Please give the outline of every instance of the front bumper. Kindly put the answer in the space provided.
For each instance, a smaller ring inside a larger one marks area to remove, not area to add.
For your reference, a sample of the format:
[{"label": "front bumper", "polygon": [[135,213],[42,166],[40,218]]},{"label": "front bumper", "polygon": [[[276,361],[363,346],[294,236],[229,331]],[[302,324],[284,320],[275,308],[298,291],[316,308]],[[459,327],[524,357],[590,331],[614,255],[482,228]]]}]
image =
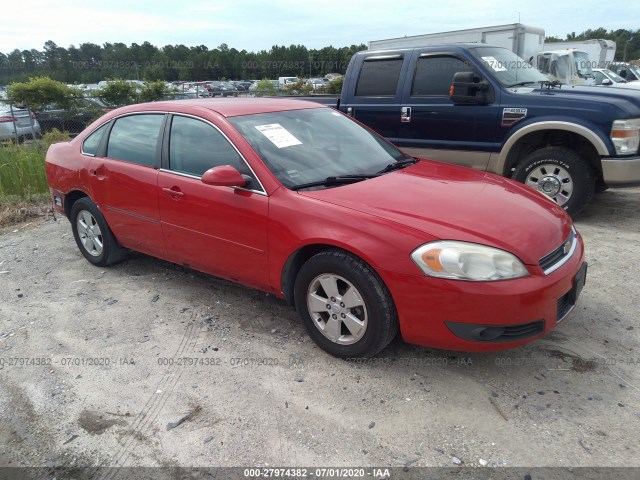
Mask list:
[{"label": "front bumper", "polygon": [[[517,347],[549,333],[575,306],[566,301],[575,290],[575,285],[584,262],[584,248],[581,239],[572,257],[562,267],[546,276],[540,270],[520,279],[491,282],[470,282],[438,279],[417,275],[406,275],[383,272],[383,277],[393,297],[398,314],[401,334],[405,342],[436,348],[461,351],[493,351]],[[505,331],[504,326],[513,339],[503,336],[492,340],[493,333]],[[499,327],[486,331],[487,337],[477,327]],[[466,334],[464,330],[478,335],[474,337]]]},{"label": "front bumper", "polygon": [[640,183],[640,157],[632,157],[628,158],[603,158],[601,161],[603,173],[603,178],[606,183],[610,185],[616,185]]}]

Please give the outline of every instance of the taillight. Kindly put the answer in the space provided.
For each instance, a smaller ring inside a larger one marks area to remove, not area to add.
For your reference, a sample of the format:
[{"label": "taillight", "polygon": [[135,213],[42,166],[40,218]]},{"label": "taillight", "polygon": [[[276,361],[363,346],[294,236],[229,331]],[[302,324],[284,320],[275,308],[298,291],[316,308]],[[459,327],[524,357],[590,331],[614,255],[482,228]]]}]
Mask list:
[{"label": "taillight", "polygon": [[0,116],[0,123],[11,123],[16,122],[16,118],[11,116]]},{"label": "taillight", "polygon": [[31,112],[31,119],[36,120],[36,116],[34,112]]}]

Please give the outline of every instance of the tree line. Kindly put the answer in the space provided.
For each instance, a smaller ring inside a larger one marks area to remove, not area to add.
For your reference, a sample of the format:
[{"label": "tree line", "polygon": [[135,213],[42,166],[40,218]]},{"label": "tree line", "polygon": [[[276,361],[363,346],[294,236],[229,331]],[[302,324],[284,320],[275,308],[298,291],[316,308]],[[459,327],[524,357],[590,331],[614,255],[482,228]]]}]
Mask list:
[{"label": "tree line", "polygon": [[121,78],[150,81],[258,79],[288,76],[319,77],[329,73],[344,73],[351,56],[358,51],[366,49],[364,44],[338,48],[331,46],[318,49],[309,49],[301,45],[279,46],[274,44],[269,51],[251,52],[230,48],[224,43],[211,50],[204,45],[194,46],[177,45],[155,46],[148,42],[140,44],[108,43],[101,45],[86,43],[66,48],[58,46],[52,41],[47,41],[42,50],[22,50],[16,49],[9,53],[0,53],[0,84],[4,85],[17,81],[24,81],[33,76],[45,76],[66,83],[96,83],[102,80]]},{"label": "tree line", "polygon": [[[273,46],[268,50],[253,52],[231,48],[224,43],[213,49],[203,45],[188,47],[184,45],[166,45],[158,48],[147,41],[141,44],[107,43],[102,45],[83,43],[78,46],[61,47],[50,40],[45,43],[43,49],[17,50],[7,53],[0,52],[0,84],[5,85],[17,81],[24,81],[33,76],[46,76],[65,83],[96,83],[105,79],[122,78],[155,81],[238,79],[276,78],[280,76],[297,76],[310,77],[323,76],[328,73],[344,73],[350,59],[355,52],[366,49],[364,44],[338,48],[330,46],[319,49],[309,49],[303,45]],[[617,43],[616,60],[623,60],[626,45],[626,59],[640,59],[640,29],[635,31],[623,29],[607,31],[604,27],[593,30],[589,29],[579,34],[570,33],[564,39],[557,37],[547,37],[547,41],[576,41],[596,38],[613,40]]]}]

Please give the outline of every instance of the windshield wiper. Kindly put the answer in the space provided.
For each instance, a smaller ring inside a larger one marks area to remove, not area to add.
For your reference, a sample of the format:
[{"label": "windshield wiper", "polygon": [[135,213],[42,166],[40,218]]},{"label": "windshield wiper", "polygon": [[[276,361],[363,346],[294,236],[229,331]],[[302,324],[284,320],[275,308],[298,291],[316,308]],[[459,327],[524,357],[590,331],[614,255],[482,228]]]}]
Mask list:
[{"label": "windshield wiper", "polygon": [[539,82],[533,81],[524,81],[516,83],[510,85],[506,88],[512,88],[522,86],[526,86],[526,85],[538,83]]},{"label": "windshield wiper", "polygon": [[322,180],[296,185],[290,188],[292,190],[296,190],[318,186],[335,186],[352,183],[376,177],[379,175],[377,174],[353,174],[355,175],[330,176]]},{"label": "windshield wiper", "polygon": [[394,163],[388,165],[377,173],[380,174],[386,173],[403,168],[407,166],[415,164],[418,160],[415,158],[409,158],[404,160],[400,160]]}]

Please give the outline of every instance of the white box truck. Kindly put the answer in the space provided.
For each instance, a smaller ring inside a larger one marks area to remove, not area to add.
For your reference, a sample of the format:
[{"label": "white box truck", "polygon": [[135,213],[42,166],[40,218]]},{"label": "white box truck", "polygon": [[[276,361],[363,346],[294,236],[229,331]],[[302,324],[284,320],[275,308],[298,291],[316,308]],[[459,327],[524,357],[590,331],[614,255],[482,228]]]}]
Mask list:
[{"label": "white box truck", "polygon": [[552,51],[573,49],[587,53],[591,62],[591,68],[608,68],[614,60],[616,49],[616,44],[613,40],[595,39],[581,41],[544,43],[544,51]]},{"label": "white box truck", "polygon": [[453,31],[395,38],[390,39],[369,41],[368,50],[383,50],[397,48],[419,47],[437,44],[450,43],[484,43],[509,49],[527,61],[532,61],[538,53],[543,50],[545,35],[544,29],[525,25],[520,23]]}]

